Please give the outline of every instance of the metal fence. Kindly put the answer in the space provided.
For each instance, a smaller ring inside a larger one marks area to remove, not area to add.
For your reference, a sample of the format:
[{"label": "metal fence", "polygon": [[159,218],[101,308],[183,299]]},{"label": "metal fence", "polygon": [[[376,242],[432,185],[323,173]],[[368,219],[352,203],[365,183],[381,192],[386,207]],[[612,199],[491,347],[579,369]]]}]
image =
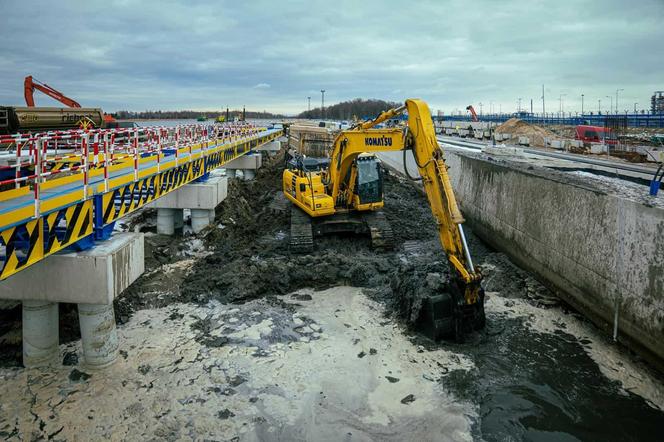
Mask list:
[{"label": "metal fence", "polygon": [[[512,118],[518,118],[529,123],[544,125],[576,125],[585,124],[597,126],[608,126],[607,122],[618,117],[625,118],[628,127],[659,128],[664,128],[664,113],[654,114],[627,113],[619,114],[565,114],[551,113],[543,114],[520,113],[518,114],[485,114],[479,116],[480,121],[502,123]],[[435,116],[433,120],[472,121],[471,115],[445,115],[443,116]]]}]

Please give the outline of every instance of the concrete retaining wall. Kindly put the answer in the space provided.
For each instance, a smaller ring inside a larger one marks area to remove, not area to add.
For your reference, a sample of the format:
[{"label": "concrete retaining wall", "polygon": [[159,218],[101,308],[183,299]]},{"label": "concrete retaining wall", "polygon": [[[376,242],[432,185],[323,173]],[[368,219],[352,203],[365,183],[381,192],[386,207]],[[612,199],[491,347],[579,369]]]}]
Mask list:
[{"label": "concrete retaining wall", "polygon": [[490,160],[471,153],[467,154],[447,151],[446,157],[455,190],[468,223],[481,238],[507,254],[520,265],[534,272],[557,291],[561,297],[612,334],[616,309],[618,309],[618,339],[642,353],[660,367],[664,367],[664,210],[616,196],[557,172],[540,168]]}]

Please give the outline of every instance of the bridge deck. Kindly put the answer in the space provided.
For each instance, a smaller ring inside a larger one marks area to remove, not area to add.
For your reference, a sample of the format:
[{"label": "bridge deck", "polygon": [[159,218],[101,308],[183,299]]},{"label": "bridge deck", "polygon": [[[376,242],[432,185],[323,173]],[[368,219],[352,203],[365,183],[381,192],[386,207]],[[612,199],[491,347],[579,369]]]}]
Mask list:
[{"label": "bridge deck", "polygon": [[[116,220],[186,184],[203,177],[212,170],[279,136],[281,129],[259,129],[248,126],[213,126],[194,125],[178,128],[147,128],[127,130],[84,132],[37,136],[16,141],[17,147],[14,164],[0,167],[5,176],[15,173],[15,177],[0,182],[0,280],[57,251],[87,238],[104,239]],[[68,149],[64,155],[62,148],[57,152],[58,143]],[[122,143],[113,143],[114,137],[122,139]],[[28,162],[24,160],[29,149]]]}]

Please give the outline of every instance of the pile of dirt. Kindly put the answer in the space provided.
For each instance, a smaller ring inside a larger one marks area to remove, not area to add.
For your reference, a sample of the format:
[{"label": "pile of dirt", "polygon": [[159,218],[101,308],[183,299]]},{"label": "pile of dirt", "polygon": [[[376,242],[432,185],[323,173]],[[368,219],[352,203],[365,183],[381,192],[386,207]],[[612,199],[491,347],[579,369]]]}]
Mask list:
[{"label": "pile of dirt", "polygon": [[530,124],[517,118],[512,118],[496,128],[495,133],[498,134],[510,134],[512,140],[517,141],[519,136],[524,136],[528,137],[531,146],[542,147],[546,147],[545,138],[553,139],[557,139],[556,134],[551,131],[535,125]]}]

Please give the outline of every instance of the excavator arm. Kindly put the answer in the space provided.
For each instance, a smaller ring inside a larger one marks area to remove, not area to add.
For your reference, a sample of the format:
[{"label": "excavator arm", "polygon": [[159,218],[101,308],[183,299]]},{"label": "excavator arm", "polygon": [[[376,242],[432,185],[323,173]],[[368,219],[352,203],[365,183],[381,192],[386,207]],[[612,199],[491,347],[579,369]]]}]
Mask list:
[{"label": "excavator arm", "polygon": [[[343,177],[350,176],[352,182],[352,164],[360,154],[375,152],[411,150],[421,177],[431,210],[437,224],[440,242],[459,280],[463,294],[463,301],[469,305],[477,303],[480,297],[480,272],[474,267],[462,226],[464,219],[459,209],[447,170],[442,151],[439,146],[435,134],[435,130],[428,106],[420,99],[408,99],[403,106],[383,112],[374,120],[358,124],[353,129],[341,132],[335,140],[329,169],[324,180],[331,188],[330,194],[335,201],[346,201],[350,198],[343,193],[350,189],[345,189]],[[406,133],[399,129],[372,129],[377,125],[408,110],[408,121]]]},{"label": "excavator arm", "polygon": [[466,107],[466,111],[467,110],[471,113],[472,121],[474,122],[478,122],[479,120],[478,116],[473,106],[471,105],[470,105]]},{"label": "excavator arm", "polygon": [[35,107],[34,96],[34,91],[38,90],[50,97],[62,103],[67,107],[80,108],[81,106],[79,103],[46,84],[40,82],[31,76],[26,76],[24,82],[24,98],[28,107]]},{"label": "excavator arm", "polygon": [[458,277],[463,293],[464,302],[469,305],[480,301],[480,284],[481,276],[478,270],[474,267],[462,225],[464,219],[459,209],[448,174],[442,151],[439,146],[435,135],[435,131],[428,107],[423,101],[416,99],[406,100],[406,105],[408,112],[408,133],[406,143],[406,147],[411,149],[434,217],[437,223],[440,241],[449,261]]}]

